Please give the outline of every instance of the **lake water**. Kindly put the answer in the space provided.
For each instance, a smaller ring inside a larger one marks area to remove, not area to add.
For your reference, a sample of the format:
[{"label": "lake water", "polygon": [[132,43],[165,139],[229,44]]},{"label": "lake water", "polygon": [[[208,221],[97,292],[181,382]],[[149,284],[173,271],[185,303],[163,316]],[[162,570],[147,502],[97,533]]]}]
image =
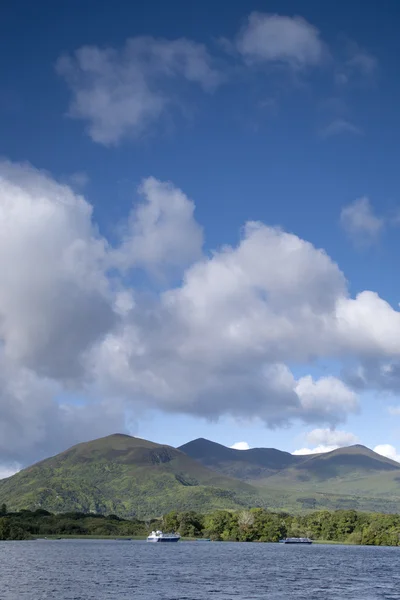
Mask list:
[{"label": "lake water", "polygon": [[130,541],[75,540],[43,541],[39,540],[26,542],[0,542],[0,600],[121,600],[126,599],[161,600],[214,600],[291,599],[320,600],[349,599],[353,600],[400,599],[400,548],[314,545],[310,546],[289,546],[281,544],[266,544],[183,542],[175,544],[152,544]]}]

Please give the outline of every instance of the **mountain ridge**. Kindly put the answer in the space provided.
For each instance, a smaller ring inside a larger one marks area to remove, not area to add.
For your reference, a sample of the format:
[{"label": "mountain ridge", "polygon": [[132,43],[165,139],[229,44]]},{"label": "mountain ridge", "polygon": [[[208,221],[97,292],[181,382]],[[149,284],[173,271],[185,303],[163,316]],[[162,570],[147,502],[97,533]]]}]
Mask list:
[{"label": "mountain ridge", "polygon": [[259,505],[263,503],[258,490],[247,483],[221,475],[205,467],[177,449],[170,446],[120,434],[114,434],[106,437],[78,444],[56,455],[41,461],[0,482],[0,501],[16,509],[25,508],[43,508],[57,512],[76,510],[84,512],[116,513],[122,516],[142,516],[155,515],[175,508],[184,510],[190,507],[200,508],[205,504],[211,507],[236,509],[250,504]]},{"label": "mountain ridge", "polygon": [[81,511],[104,514],[114,513],[122,517],[154,518],[172,510],[195,510],[202,512],[216,509],[239,510],[257,506],[294,513],[316,509],[354,508],[358,510],[389,512],[400,511],[400,464],[384,457],[361,445],[356,445],[321,454],[295,455],[273,448],[233,449],[200,437],[177,448],[123,434],[114,434],[106,437],[77,444],[56,455],[43,460],[0,482],[0,503],[6,503],[12,510],[44,508],[53,512]]}]

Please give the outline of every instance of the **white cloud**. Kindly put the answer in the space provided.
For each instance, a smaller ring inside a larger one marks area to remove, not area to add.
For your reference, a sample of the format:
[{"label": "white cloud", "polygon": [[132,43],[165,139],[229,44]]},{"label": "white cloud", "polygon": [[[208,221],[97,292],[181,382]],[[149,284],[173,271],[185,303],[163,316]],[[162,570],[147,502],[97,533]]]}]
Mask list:
[{"label": "white cloud", "polygon": [[77,50],[72,57],[66,55],[57,61],[57,71],[67,81],[73,96],[69,111],[69,116],[86,121],[90,137],[96,142],[106,145],[118,144],[123,138],[142,135],[148,126],[159,119],[171,107],[178,108],[182,101],[176,94],[177,82],[186,82],[199,85],[206,92],[213,91],[223,78],[214,67],[205,46],[186,39],[168,40],[149,37],[136,37],[128,40],[122,49],[109,48],[103,49],[93,46],[86,46]]},{"label": "white cloud", "polygon": [[333,445],[337,447],[341,447],[353,445],[358,443],[358,437],[352,433],[338,430],[330,429],[322,429],[318,428],[313,430],[309,432],[306,436],[307,443],[311,444],[320,445]]},{"label": "white cloud", "polygon": [[[304,365],[317,358],[351,359],[362,367],[365,361],[395,363],[400,359],[400,314],[376,294],[368,290],[350,298],[344,274],[325,252],[296,236],[260,223],[247,223],[237,244],[216,249],[212,254],[198,258],[202,237],[193,215],[194,203],[175,187],[152,178],[143,181],[141,201],[133,209],[121,240],[112,245],[99,234],[92,220],[92,208],[83,197],[29,166],[0,163],[0,374],[0,464],[26,463],[83,439],[124,429],[125,416],[139,418],[142,411],[154,409],[215,419],[223,415],[260,419],[273,428],[296,421],[334,427],[359,409],[359,400],[353,389],[336,377],[295,377],[287,365]],[[172,266],[183,270],[189,261],[194,261],[182,274],[181,284],[157,293],[153,278],[148,289],[148,273]],[[140,286],[135,287],[136,276],[126,277],[126,269],[140,268]],[[316,446],[340,443],[325,439],[312,441]]]},{"label": "white cloud", "polygon": [[79,354],[112,326],[115,319],[111,304],[110,284],[105,272],[107,242],[98,236],[92,222],[92,208],[81,196],[75,195],[68,186],[58,184],[46,175],[28,167],[2,162],[0,166],[0,267],[1,277],[0,298],[0,333],[5,355],[43,374],[68,377],[80,370]]},{"label": "white cloud", "polygon": [[338,447],[334,445],[330,446],[321,445],[313,448],[310,448],[306,447],[296,450],[291,454],[296,455],[308,455],[324,453],[330,452],[338,448]]},{"label": "white cloud", "polygon": [[341,224],[344,229],[356,242],[369,243],[376,241],[383,229],[385,224],[385,220],[375,215],[369,200],[367,197],[361,197],[342,209],[340,218]]},{"label": "white cloud", "polygon": [[196,259],[200,257],[203,241],[202,230],[194,218],[194,203],[180,190],[169,183],[162,182],[150,176],[142,182],[139,191],[144,200],[133,209],[121,245],[114,254],[114,259],[119,268],[126,269],[140,267],[154,271],[164,270],[168,267],[180,267],[187,266]]},{"label": "white cloud", "polygon": [[21,470],[21,465],[15,463],[12,465],[0,465],[0,480],[3,479],[10,477],[16,473],[20,470]]},{"label": "white cloud", "polygon": [[400,406],[390,406],[392,407],[388,407],[388,411],[390,415],[395,416],[399,416],[400,414]]},{"label": "white cloud", "polygon": [[400,462],[400,454],[399,454],[394,446],[389,444],[381,444],[376,446],[375,446],[373,450],[378,454],[382,455],[395,461]]},{"label": "white cloud", "polygon": [[335,119],[325,127],[321,129],[320,134],[322,137],[327,138],[343,134],[349,134],[362,135],[362,130],[350,122],[346,120],[341,118]]},{"label": "white cloud", "polygon": [[300,399],[301,405],[304,411],[312,413],[323,421],[325,415],[329,419],[329,415],[335,414],[339,420],[345,420],[346,415],[350,412],[357,412],[358,408],[358,396],[340,380],[331,376],[327,377],[323,377],[315,382],[310,375],[300,379],[297,383],[296,388],[296,392]]},{"label": "white cloud", "polygon": [[305,436],[306,442],[310,447],[305,447],[294,451],[293,455],[304,455],[330,452],[338,448],[352,445],[358,443],[358,437],[352,433],[333,429],[323,429],[319,428],[311,431]]},{"label": "white cloud", "polygon": [[325,52],[324,45],[320,38],[319,30],[301,17],[292,17],[256,12],[252,12],[249,16],[246,24],[238,35],[236,42],[237,48],[246,60],[250,62],[275,62],[286,63],[293,67],[298,68],[320,64],[323,60]]},{"label": "white cloud", "polygon": [[241,442],[237,442],[231,446],[230,447],[230,448],[238,450],[249,450],[250,448],[249,444],[247,442],[243,441]]}]

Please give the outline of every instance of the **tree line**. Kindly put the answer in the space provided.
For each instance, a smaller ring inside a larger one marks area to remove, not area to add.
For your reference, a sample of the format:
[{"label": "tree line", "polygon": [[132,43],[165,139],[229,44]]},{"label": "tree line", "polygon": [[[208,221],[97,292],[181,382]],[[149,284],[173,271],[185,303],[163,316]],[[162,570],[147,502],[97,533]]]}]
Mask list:
[{"label": "tree line", "polygon": [[277,542],[284,537],[309,537],[314,540],[361,544],[366,545],[381,545],[400,546],[400,515],[390,514],[357,512],[353,510],[317,511],[304,515],[292,515],[274,512],[259,508],[236,512],[224,510],[216,510],[210,513],[203,514],[192,511],[172,511],[160,518],[146,521],[135,519],[123,519],[115,515],[86,514],[77,512],[54,514],[42,509],[34,511],[24,510],[17,512],[9,512],[4,504],[0,509],[0,540],[13,540],[29,539],[33,537],[70,535],[79,536],[117,537],[121,536],[144,537],[153,529],[161,529],[166,532],[174,531],[187,538],[206,538],[217,541],[266,542]]}]

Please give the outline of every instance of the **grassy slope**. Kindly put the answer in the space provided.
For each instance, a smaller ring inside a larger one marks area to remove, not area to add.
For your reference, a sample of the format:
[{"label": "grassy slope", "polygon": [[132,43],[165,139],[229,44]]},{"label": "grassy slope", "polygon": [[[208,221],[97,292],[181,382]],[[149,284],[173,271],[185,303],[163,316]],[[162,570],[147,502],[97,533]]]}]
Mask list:
[{"label": "grassy slope", "polygon": [[303,456],[293,456],[287,453],[271,449],[256,449],[245,451],[233,450],[203,439],[199,439],[180,447],[203,464],[223,474],[230,474],[259,487],[267,506],[272,509],[278,509],[295,512],[319,509],[353,508],[368,511],[396,512],[400,510],[400,465],[360,445],[339,449],[329,453]]},{"label": "grassy slope", "polygon": [[325,454],[304,457],[303,461],[271,476],[254,482],[267,497],[279,490],[286,503],[286,509],[292,512],[300,509],[309,510],[313,507],[313,498],[315,502],[314,508],[334,509],[339,508],[351,508],[367,511],[398,512],[400,508],[400,465],[396,462],[381,456],[362,446],[345,447]]},{"label": "grassy slope", "polygon": [[13,509],[28,508],[34,509],[39,507],[56,512],[75,510],[115,513],[124,516],[146,517],[159,515],[173,509],[184,510],[210,510],[216,508],[239,508],[244,506],[260,504],[259,491],[245,483],[216,474],[174,448],[122,435],[115,435],[78,445],[56,456],[36,464],[7,479],[0,482],[0,503],[4,502]]},{"label": "grassy slope", "polygon": [[173,509],[206,512],[217,508],[232,509],[254,506],[263,506],[272,510],[295,512],[321,509],[352,508],[369,511],[400,512],[400,468],[398,464],[382,457],[363,447],[352,447],[321,455],[294,457],[283,452],[260,448],[255,451],[235,451],[204,440],[196,450],[204,454],[204,441],[211,452],[208,461],[214,469],[224,469],[225,473],[240,472],[245,480],[257,469],[263,470],[264,478],[259,471],[252,485],[216,472],[176,449],[124,435],[114,435],[87,443],[80,444],[56,456],[36,464],[7,479],[0,482],[0,504],[4,502],[13,509],[42,507],[55,512],[78,510],[85,512],[116,513],[121,516],[156,517]]},{"label": "grassy slope", "polygon": [[[400,476],[400,464],[377,454],[365,447],[356,445],[346,448],[341,448],[328,453],[303,457],[302,461],[295,465],[280,471],[269,477],[257,480],[257,484],[279,487],[291,487],[296,486],[297,489],[315,489],[348,493],[357,491],[351,487],[354,482],[365,480],[364,491],[376,489],[373,485],[369,486],[368,482],[377,477],[392,479]],[[346,487],[341,489],[342,484]],[[397,490],[400,492],[400,485]]]}]

